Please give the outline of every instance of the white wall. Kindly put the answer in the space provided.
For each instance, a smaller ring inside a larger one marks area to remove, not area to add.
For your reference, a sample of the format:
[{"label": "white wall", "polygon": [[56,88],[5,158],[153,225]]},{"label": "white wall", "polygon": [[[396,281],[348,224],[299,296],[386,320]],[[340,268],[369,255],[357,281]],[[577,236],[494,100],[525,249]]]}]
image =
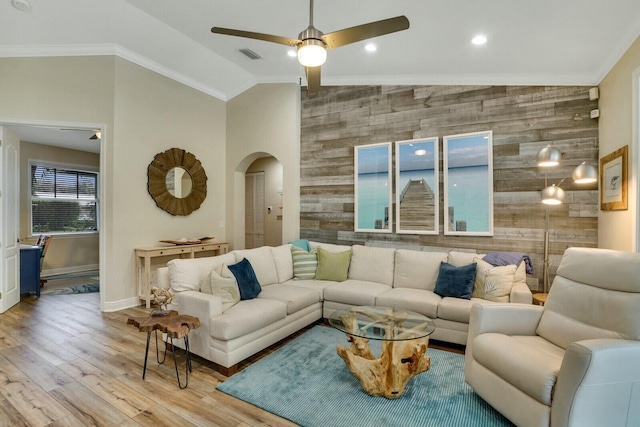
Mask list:
[{"label": "white wall", "polygon": [[234,249],[244,248],[244,173],[253,161],[268,154],[274,157],[281,163],[283,170],[282,242],[295,240],[299,235],[300,177],[300,88],[294,84],[261,84],[253,87],[227,103],[227,171],[226,226],[228,240]]},{"label": "white wall", "polygon": [[[637,104],[637,92],[635,98],[633,92],[638,90],[637,85],[637,80],[640,73],[640,37],[632,45],[599,85],[600,89],[599,107],[600,111],[599,126],[599,154],[601,158],[624,146],[629,144],[629,163],[628,210],[620,211],[600,211],[598,222],[598,247],[605,248],[632,251],[637,250],[638,192],[638,157],[639,153],[637,127],[634,135],[634,119],[637,126],[637,105],[633,107],[634,99]],[[636,118],[632,117],[635,110]]]},{"label": "white wall", "polygon": [[[100,255],[105,261],[101,267],[103,283],[101,287],[102,309],[113,310],[137,304],[134,268],[134,247],[156,245],[162,239],[210,235],[224,241],[226,231],[218,225],[224,220],[226,109],[224,102],[119,58],[103,56],[99,57],[39,58],[0,58],[0,121],[87,123],[104,124],[101,158],[101,175],[106,191],[103,198],[105,229],[101,230],[101,248],[107,252]],[[193,153],[202,163],[208,177],[207,196],[200,209],[187,217],[175,217],[157,208],[147,191],[146,178],[147,167],[157,153],[173,147],[181,148]]]}]

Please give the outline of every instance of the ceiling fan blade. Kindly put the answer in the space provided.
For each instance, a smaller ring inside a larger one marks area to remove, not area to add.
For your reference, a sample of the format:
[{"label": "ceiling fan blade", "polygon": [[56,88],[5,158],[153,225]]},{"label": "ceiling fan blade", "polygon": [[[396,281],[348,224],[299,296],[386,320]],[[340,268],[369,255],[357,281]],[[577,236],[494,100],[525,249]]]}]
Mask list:
[{"label": "ceiling fan blade", "polygon": [[324,34],[321,38],[326,43],[328,48],[337,48],[349,44],[391,33],[408,29],[410,24],[408,20],[404,15],[392,18],[373,22],[336,31],[328,34]]},{"label": "ceiling fan blade", "polygon": [[261,33],[240,30],[217,27],[214,27],[210,29],[212,33],[234,36],[254,39],[266,41],[291,46],[295,46],[301,42],[300,40],[284,37]]},{"label": "ceiling fan blade", "polygon": [[315,67],[305,67],[306,76],[307,82],[307,93],[313,93],[317,92],[320,88],[321,84],[321,66]]}]

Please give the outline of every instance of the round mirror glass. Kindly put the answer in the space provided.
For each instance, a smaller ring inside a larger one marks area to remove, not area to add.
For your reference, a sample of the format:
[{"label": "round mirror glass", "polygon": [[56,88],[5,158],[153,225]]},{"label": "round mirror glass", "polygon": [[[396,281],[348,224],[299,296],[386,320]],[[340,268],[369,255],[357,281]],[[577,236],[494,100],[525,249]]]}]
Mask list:
[{"label": "round mirror glass", "polygon": [[166,182],[167,191],[173,196],[179,199],[187,197],[192,192],[192,178],[188,171],[181,167],[174,167],[167,172],[166,178],[165,182]]}]

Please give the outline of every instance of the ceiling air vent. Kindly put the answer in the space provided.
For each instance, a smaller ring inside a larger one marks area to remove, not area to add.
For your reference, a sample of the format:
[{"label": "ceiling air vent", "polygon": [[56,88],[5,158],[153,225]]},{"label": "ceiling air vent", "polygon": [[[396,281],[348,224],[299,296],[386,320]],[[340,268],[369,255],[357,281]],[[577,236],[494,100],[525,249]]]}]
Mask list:
[{"label": "ceiling air vent", "polygon": [[239,49],[240,52],[249,58],[253,60],[262,59],[262,57],[250,49],[246,48],[242,48],[244,49]]}]

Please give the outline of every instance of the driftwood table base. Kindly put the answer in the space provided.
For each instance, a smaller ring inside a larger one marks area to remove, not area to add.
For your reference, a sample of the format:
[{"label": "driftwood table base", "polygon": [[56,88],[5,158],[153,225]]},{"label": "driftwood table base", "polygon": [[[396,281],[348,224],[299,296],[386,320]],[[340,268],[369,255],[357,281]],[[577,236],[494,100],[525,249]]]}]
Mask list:
[{"label": "driftwood table base", "polygon": [[[427,353],[429,335],[436,329],[428,318],[419,314],[403,310],[381,307],[355,307],[349,310],[338,310],[330,315],[329,321],[332,326],[346,333],[347,340],[352,345],[348,348],[341,345],[337,345],[337,352],[353,375],[359,380],[364,391],[373,396],[383,396],[389,399],[395,399],[403,395],[408,380],[430,368],[430,358]],[[369,339],[381,340],[382,349],[381,355],[377,359],[372,353],[369,346]]]},{"label": "driftwood table base", "polygon": [[338,355],[343,359],[350,372],[359,380],[364,391],[373,396],[383,396],[389,399],[394,399],[402,396],[406,385],[410,379],[419,374],[426,371],[430,368],[430,357],[426,355],[428,338],[403,341],[382,341],[382,353],[378,359],[374,358],[369,347],[367,339],[347,335],[347,340],[352,343],[350,349],[338,344],[337,349]]}]

